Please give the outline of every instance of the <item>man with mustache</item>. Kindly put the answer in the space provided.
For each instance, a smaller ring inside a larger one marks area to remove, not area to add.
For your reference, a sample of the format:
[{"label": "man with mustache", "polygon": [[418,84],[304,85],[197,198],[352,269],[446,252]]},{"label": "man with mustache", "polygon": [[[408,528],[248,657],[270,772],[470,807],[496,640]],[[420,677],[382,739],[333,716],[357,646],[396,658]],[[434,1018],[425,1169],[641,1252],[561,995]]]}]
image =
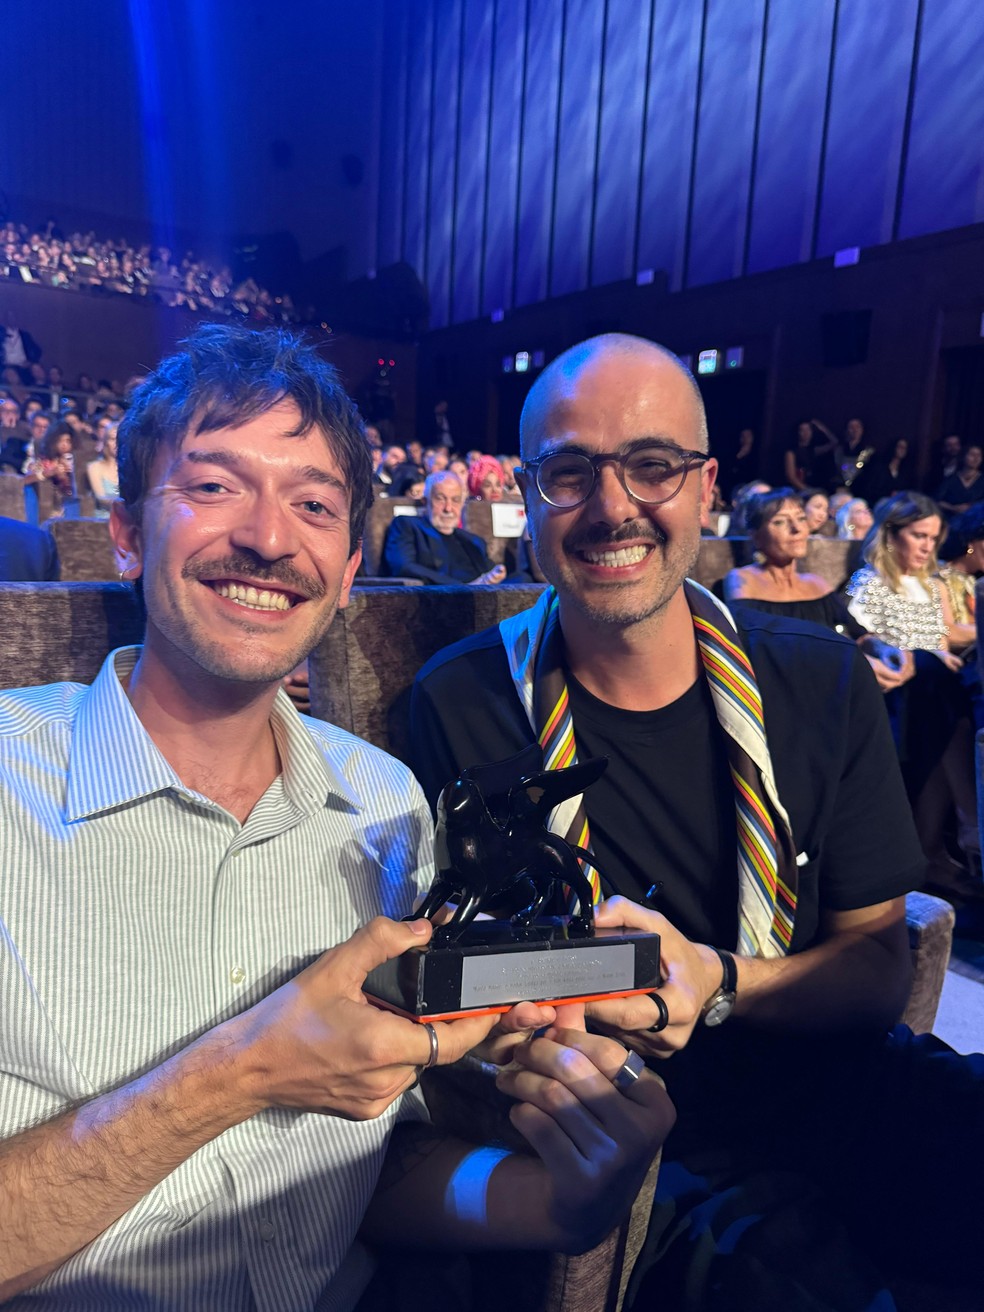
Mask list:
[{"label": "man with mustache", "polygon": [[627,1207],[673,1118],[660,1083],[643,1072],[623,1093],[614,1083],[628,1056],[617,1041],[557,1027],[553,1009],[520,1005],[513,1028],[551,1024],[548,1034],[518,1049],[498,1085],[518,1100],[512,1116],[535,1155],[475,1149],[431,1132],[415,1086],[421,1068],[456,1060],[490,1032],[489,1016],[422,1025],[372,1006],[360,989],[369,969],[429,939],[430,922],[403,918],[432,877],[430,816],[418,785],[403,765],[333,726],[299,716],[281,686],[348,600],[371,494],[371,459],[356,409],[318,353],[285,333],[205,324],[135,392],[119,433],[120,495],[110,519],[122,579],[138,583],[147,612],[145,644],[111,653],[91,688],[71,683],[0,694],[0,827],[4,842],[0,891],[0,1185],[0,1302],[74,1311],[124,1306],[223,1309],[354,1308],[372,1272],[367,1252],[355,1241],[364,1213],[370,1238],[447,1247],[583,1248],[602,1238]]},{"label": "man with mustache", "polygon": [[[953,1205],[953,1160],[982,1161],[981,1063],[936,1050],[901,1027],[885,1038],[907,1002],[910,971],[903,895],[922,881],[922,865],[878,689],[853,644],[811,626],[750,612],[738,621],[690,579],[716,472],[697,383],[670,352],[644,339],[612,334],[571,347],[547,368],[530,391],[521,419],[522,486],[535,554],[551,587],[532,610],[439,653],[419,674],[412,702],[413,766],[432,803],[445,780],[463,768],[505,758],[539,739],[549,766],[606,755],[608,770],[580,801],[556,812],[550,826],[593,851],[601,884],[600,924],[645,927],[661,934],[663,984],[652,996],[589,1005],[591,1025],[634,1047],[663,1076],[678,1109],[677,1125],[667,1144],[647,1246],[629,1288],[632,1308],[808,1309],[874,1307],[882,1280],[869,1258],[922,1259],[949,1278],[974,1280],[981,1200]],[[922,1206],[913,1208],[901,1142],[912,1126],[939,1174],[919,1175]]]}]

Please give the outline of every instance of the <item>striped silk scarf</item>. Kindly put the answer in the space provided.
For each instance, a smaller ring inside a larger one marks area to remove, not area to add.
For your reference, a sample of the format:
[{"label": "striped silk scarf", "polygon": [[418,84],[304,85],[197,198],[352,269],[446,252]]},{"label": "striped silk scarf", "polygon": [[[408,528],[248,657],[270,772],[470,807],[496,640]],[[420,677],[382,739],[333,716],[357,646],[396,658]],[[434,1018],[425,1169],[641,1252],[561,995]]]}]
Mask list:
[{"label": "striped silk scarf", "polygon": [[[687,579],[684,586],[704,671],[709,683],[717,717],[725,736],[735,796],[739,895],[739,953],[750,956],[781,957],[789,951],[795,914],[797,867],[788,818],[778,796],[764,729],[761,699],[755,677],[729,612],[701,586]],[[500,622],[500,632],[517,692],[542,747],[546,768],[557,769],[574,764],[577,754],[567,689],[557,593],[550,587],[531,610]],[[564,801],[551,814],[548,828],[583,848],[590,849],[590,833],[582,795]],[[587,868],[597,902],[601,894],[597,871]]]}]

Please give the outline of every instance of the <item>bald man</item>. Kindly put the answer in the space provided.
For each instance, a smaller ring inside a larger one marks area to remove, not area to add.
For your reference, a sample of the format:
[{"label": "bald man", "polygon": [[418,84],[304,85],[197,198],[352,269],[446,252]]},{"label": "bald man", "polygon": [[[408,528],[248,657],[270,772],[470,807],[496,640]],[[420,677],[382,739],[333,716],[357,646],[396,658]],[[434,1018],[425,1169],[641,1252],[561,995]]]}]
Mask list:
[{"label": "bald man", "polygon": [[[575,346],[552,363],[532,388],[521,418],[522,486],[536,557],[552,587],[532,610],[446,650],[422,669],[413,696],[414,768],[432,802],[446,781],[466,766],[502,759],[539,737],[552,760],[607,755],[609,769],[582,799],[580,811],[552,816],[552,827],[590,845],[604,881],[600,923],[654,929],[662,940],[663,982],[657,994],[589,1007],[592,1022],[636,1049],[663,1074],[680,1116],[668,1145],[647,1248],[633,1278],[633,1307],[794,1309],[874,1306],[883,1280],[868,1258],[888,1248],[973,1277],[971,1237],[982,1218],[978,1201],[971,1226],[953,1220],[952,1208],[912,1208],[899,1146],[906,1125],[938,1123],[943,1103],[966,1128],[966,1151],[981,1162],[981,1069],[944,1053],[937,1062],[953,1080],[945,1095],[920,1084],[927,1066],[904,1027],[884,1037],[904,1008],[911,979],[903,896],[922,879],[922,864],[877,686],[854,645],[813,626],[748,611],[739,622],[690,579],[716,474],[699,390],[691,374],[665,349],[638,338],[609,334]],[[946,1198],[954,1183],[948,1154],[936,1186]]]}]

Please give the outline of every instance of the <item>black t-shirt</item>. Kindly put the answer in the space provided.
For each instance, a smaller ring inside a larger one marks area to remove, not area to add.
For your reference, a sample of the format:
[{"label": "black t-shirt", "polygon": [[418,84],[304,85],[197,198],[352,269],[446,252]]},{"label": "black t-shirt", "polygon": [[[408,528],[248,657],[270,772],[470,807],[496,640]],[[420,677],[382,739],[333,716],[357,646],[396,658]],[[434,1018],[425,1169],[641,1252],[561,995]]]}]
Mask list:
[{"label": "black t-shirt", "polygon": [[687,924],[700,941],[734,943],[738,936],[734,790],[708,683],[701,678],[683,696],[662,709],[645,712],[629,711],[604,704],[569,676],[568,687],[579,759],[605,755],[610,762],[603,776],[584,793],[592,846],[600,870],[616,892],[645,905],[651,885],[658,886],[649,903],[678,925]]},{"label": "black t-shirt", "polygon": [[[746,610],[738,623],[763,697],[765,724],[779,795],[789,815],[798,858],[798,903],[792,950],[802,950],[817,938],[822,910],[854,910],[899,896],[922,883],[923,861],[899,773],[883,700],[868,666],[852,642],[809,624]],[[698,917],[669,900],[678,881],[668,884],[662,909],[690,939],[714,942],[706,925],[719,923],[721,898],[736,898],[737,884],[732,793],[722,785],[727,753],[713,722],[699,741],[686,732],[670,756],[654,755],[648,770],[627,745],[624,767],[638,770],[638,789],[618,766],[608,784],[626,789],[648,836],[638,840],[659,850],[661,866],[708,862],[693,887],[720,875],[723,889]],[[535,739],[514,686],[498,629],[491,629],[449,647],[424,666],[415,683],[411,710],[411,764],[433,806],[443,785],[467,766],[503,760]],[[644,851],[634,864],[646,873],[616,872],[615,844],[621,840],[621,822],[606,811],[603,778],[586,793],[587,812],[599,839],[613,834],[606,872],[616,883],[646,880],[650,856]],[[683,805],[678,819],[668,803],[681,776],[690,779],[698,809]],[[718,836],[707,839],[704,858],[687,834],[693,814]],[[582,760],[592,747],[592,727],[582,741],[576,701],[573,722]],[[667,709],[669,722],[689,713],[686,696]],[[715,762],[690,770],[690,762],[702,761],[708,745]],[[734,949],[737,935],[730,932],[715,945]],[[658,804],[662,817],[663,833],[652,821]]]}]

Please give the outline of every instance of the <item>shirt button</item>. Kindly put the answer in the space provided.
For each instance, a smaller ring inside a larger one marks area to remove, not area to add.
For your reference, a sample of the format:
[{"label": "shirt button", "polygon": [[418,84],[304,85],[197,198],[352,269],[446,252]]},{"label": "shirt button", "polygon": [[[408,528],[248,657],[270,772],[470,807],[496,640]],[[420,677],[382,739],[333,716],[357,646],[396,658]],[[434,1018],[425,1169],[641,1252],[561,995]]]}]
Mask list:
[{"label": "shirt button", "polygon": [[259,1235],[263,1241],[269,1243],[275,1238],[276,1232],[276,1226],[268,1219],[264,1218],[259,1225]]},{"label": "shirt button", "polygon": [[237,965],[232,968],[229,973],[230,982],[234,985],[240,985],[246,980],[246,972],[242,967]]}]

